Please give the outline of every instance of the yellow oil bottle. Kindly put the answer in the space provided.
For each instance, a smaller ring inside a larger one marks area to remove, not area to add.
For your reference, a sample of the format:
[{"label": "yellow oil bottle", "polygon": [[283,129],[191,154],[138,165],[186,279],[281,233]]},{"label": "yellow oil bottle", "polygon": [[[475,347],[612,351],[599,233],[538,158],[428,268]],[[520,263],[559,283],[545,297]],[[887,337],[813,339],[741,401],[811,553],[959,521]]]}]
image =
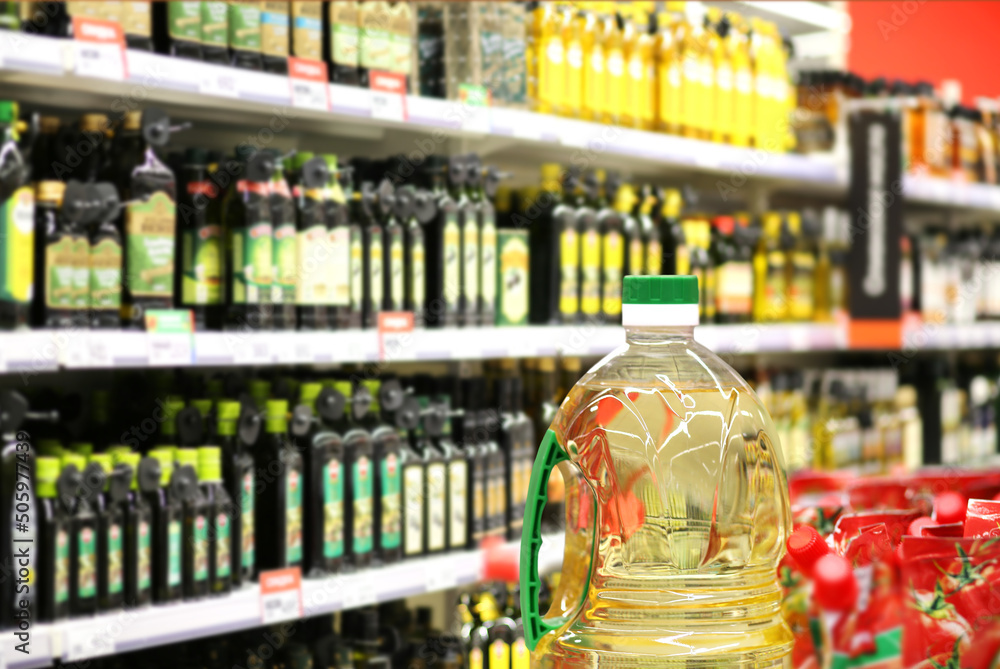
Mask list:
[{"label": "yellow oil bottle", "polygon": [[703,90],[702,115],[700,119],[700,137],[716,141],[718,102],[716,98],[716,69],[722,47],[721,41],[715,29],[715,22],[713,18],[719,15],[718,10],[712,8],[702,11],[702,21],[701,42],[702,46],[701,73]]},{"label": "yellow oil bottle", "polygon": [[804,232],[799,212],[792,211],[787,214],[786,220],[789,239],[786,254],[786,284],[788,293],[787,308],[787,315],[790,320],[801,321],[812,321],[815,309],[815,293],[817,260],[812,241]]},{"label": "yellow oil bottle", "polygon": [[585,16],[584,12],[576,8],[577,3],[565,3],[561,10],[561,33],[565,58],[565,81],[564,96],[558,111],[561,115],[573,117],[581,115],[584,98],[584,79],[585,75],[584,62]]},{"label": "yellow oil bottle", "polygon": [[655,34],[655,16],[652,12],[653,7],[644,7],[654,3],[641,3],[640,9],[635,13],[636,26],[639,31],[638,40],[638,56],[643,75],[639,98],[639,127],[644,130],[652,130],[655,126],[657,114],[656,109],[658,101],[656,71],[654,53],[656,39]]},{"label": "yellow oil bottle", "polygon": [[604,47],[600,32],[601,18],[608,3],[602,2],[589,3],[586,11],[582,13],[583,29],[583,91],[580,117],[586,120],[600,120],[605,103],[606,89],[605,60]]},{"label": "yellow oil bottle", "polygon": [[605,18],[602,32],[605,58],[606,103],[602,115],[601,122],[608,124],[617,124],[621,122],[626,96],[626,83],[625,60],[622,29],[624,20],[618,12],[626,7],[627,3],[611,3],[610,11]]},{"label": "yellow oil bottle", "polygon": [[709,24],[708,31],[716,36],[713,40],[713,55],[714,83],[713,96],[714,124],[712,130],[712,141],[727,143],[732,142],[735,109],[734,98],[734,78],[731,48],[732,44],[727,38],[730,27],[728,20],[718,8],[709,8]]},{"label": "yellow oil bottle", "polygon": [[762,234],[753,258],[754,278],[754,295],[753,306],[754,320],[758,322],[771,322],[782,321],[787,318],[788,310],[786,291],[786,255],[782,247],[782,218],[779,212],[766,212],[762,218]]},{"label": "yellow oil bottle", "polygon": [[730,16],[731,25],[724,39],[727,44],[733,76],[733,112],[730,142],[735,145],[746,147],[752,144],[754,122],[754,95],[753,70],[749,47],[749,41],[744,21],[738,16]]},{"label": "yellow oil bottle", "polygon": [[684,137],[696,138],[705,138],[707,130],[704,120],[707,112],[706,72],[710,67],[710,55],[704,48],[703,8],[697,3],[688,3],[684,19],[678,22],[676,35],[678,40],[681,63],[681,133]]},{"label": "yellow oil bottle", "polygon": [[536,110],[542,113],[557,113],[561,108],[565,93],[566,70],[560,20],[562,15],[552,4],[542,2],[533,12],[533,29],[535,33],[535,56],[537,60],[537,101]]},{"label": "yellow oil bottle", "polygon": [[681,61],[676,32],[678,16],[675,12],[666,11],[659,14],[657,18],[657,29],[653,47],[656,72],[657,113],[655,126],[657,130],[670,133],[679,133],[681,125]]}]

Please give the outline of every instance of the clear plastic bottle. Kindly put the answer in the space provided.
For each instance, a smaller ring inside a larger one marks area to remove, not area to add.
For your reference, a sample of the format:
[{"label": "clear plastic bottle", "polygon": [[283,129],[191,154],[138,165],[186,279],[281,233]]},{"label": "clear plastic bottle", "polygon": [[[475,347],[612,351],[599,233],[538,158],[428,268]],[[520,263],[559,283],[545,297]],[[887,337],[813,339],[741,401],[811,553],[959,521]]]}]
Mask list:
[{"label": "clear plastic bottle", "polygon": [[[781,617],[776,571],[791,524],[783,460],[773,421],[755,393],[734,370],[692,338],[698,320],[698,284],[694,276],[630,277],[625,278],[623,317],[627,343],[606,357],[575,384],[542,441],[532,474],[522,542],[521,594],[526,640],[532,651],[532,666],[541,669],[651,667],[781,667],[793,637]],[[547,618],[541,618],[538,603],[537,554],[546,480],[558,463],[567,481],[566,543],[562,577]]]}]

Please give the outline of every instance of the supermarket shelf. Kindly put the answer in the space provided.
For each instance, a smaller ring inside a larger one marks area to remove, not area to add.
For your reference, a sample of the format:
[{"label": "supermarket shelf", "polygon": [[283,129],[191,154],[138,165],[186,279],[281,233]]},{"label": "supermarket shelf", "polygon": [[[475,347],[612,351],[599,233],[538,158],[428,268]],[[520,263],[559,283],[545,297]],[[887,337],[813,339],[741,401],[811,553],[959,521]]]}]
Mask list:
[{"label": "supermarket shelf", "polygon": [[[385,112],[374,111],[370,90],[329,84],[330,111],[316,109],[309,101],[293,94],[288,77],[208,64],[138,51],[128,50],[125,80],[77,75],[80,47],[73,41],[7,32],[0,34],[0,78],[7,96],[45,106],[104,109],[113,114],[151,103],[199,122],[188,137],[198,137],[199,127],[215,134],[215,141],[246,141],[247,135],[236,127],[259,128],[272,136],[267,141],[274,146],[296,146],[304,133],[324,140],[335,137],[339,148],[346,152],[353,148],[397,154],[403,146],[423,152],[446,150],[445,140],[461,137],[472,141],[463,148],[477,151],[495,161],[536,165],[541,160],[591,161],[591,152],[608,168],[623,169],[634,175],[659,175],[671,171],[730,177],[737,188],[749,179],[826,192],[844,189],[834,164],[822,158],[764,152],[650,132],[619,128],[514,109],[470,107],[461,102],[406,96],[407,120],[387,120]],[[231,100],[233,104],[219,105],[219,98]]]},{"label": "supermarket shelf", "polygon": [[[49,666],[55,660],[80,660],[99,655],[132,651],[262,626],[259,585],[254,584],[225,596],[190,602],[105,613],[91,618],[76,618],[54,624],[33,625],[31,629],[30,656],[14,651],[11,643],[5,643],[0,650],[0,663],[7,667],[26,669]],[[385,567],[321,579],[303,579],[301,593],[303,618],[471,584],[481,580],[485,551],[475,550],[408,561]],[[560,568],[565,537],[558,534],[544,537],[540,555],[540,569],[545,572]],[[517,551],[517,542],[507,545],[506,550]],[[83,648],[100,648],[93,651],[81,653]]]},{"label": "supermarket shelf", "polygon": [[991,184],[963,183],[944,179],[906,175],[903,181],[904,195],[908,203],[949,207],[986,212],[1000,212],[1000,186]]},{"label": "supermarket shelf", "polygon": [[903,354],[915,350],[956,350],[993,348],[1000,347],[1000,322],[976,322],[964,324],[943,324],[925,323],[905,329],[903,335]]}]

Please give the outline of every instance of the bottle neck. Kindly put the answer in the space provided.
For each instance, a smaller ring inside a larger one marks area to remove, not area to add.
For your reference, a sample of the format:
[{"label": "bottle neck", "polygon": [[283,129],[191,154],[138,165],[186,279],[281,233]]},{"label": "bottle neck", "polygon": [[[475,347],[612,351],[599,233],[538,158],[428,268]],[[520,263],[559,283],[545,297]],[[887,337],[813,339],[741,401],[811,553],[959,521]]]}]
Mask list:
[{"label": "bottle neck", "polygon": [[626,342],[631,345],[664,345],[681,343],[693,340],[695,326],[625,326]]}]

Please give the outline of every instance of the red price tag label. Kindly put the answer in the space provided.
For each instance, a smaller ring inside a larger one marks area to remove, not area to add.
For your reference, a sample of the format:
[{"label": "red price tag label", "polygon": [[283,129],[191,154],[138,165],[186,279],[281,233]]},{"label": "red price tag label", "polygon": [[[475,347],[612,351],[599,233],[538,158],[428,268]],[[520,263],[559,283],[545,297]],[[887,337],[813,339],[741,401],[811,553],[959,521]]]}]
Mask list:
[{"label": "red price tag label", "polygon": [[407,90],[405,76],[400,73],[394,73],[372,70],[369,74],[372,110],[372,118],[403,122],[407,120],[406,97]]},{"label": "red price tag label", "polygon": [[330,104],[327,66],[325,62],[289,57],[288,62],[292,106],[309,109],[329,111]]},{"label": "red price tag label", "polygon": [[81,16],[73,16],[73,24],[75,64],[75,73],[79,75],[121,81],[127,78],[127,68],[125,56],[125,40],[121,25],[116,22]]},{"label": "red price tag label", "polygon": [[411,337],[414,327],[414,314],[410,312],[383,312],[379,314],[378,323],[379,347],[379,358],[384,361],[409,357],[404,352],[409,346]]},{"label": "red price tag label", "polygon": [[301,571],[299,567],[288,568],[261,572],[259,577],[260,591],[261,619],[263,625],[301,618],[303,613],[301,590]]}]

